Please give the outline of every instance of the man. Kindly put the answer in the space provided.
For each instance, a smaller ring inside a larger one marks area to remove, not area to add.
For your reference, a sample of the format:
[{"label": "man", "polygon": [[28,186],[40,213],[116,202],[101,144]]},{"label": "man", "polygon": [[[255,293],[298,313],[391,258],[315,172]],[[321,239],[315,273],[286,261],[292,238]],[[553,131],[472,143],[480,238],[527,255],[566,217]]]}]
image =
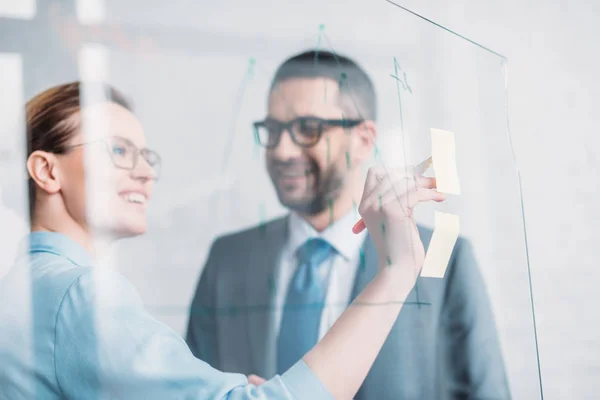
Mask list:
[{"label": "man", "polygon": [[[373,86],[367,74],[350,59],[329,53],[309,51],[290,58],[280,66],[273,80],[268,100],[268,118],[254,124],[257,141],[266,148],[266,166],[280,201],[292,212],[287,216],[250,229],[220,237],[214,241],[192,304],[186,341],[195,355],[220,369],[269,378],[284,371],[321,339],[350,302],[375,275],[378,262],[375,248],[366,231],[356,235],[351,230],[357,219],[354,209],[362,195],[363,183],[362,166],[373,152],[373,139],[376,134],[376,99]],[[459,238],[444,278],[419,278],[391,333],[358,394],[356,399],[441,399],[450,398],[505,399],[510,397],[492,314],[483,283],[467,241]],[[426,248],[432,235],[430,230],[420,227],[420,234]]]}]

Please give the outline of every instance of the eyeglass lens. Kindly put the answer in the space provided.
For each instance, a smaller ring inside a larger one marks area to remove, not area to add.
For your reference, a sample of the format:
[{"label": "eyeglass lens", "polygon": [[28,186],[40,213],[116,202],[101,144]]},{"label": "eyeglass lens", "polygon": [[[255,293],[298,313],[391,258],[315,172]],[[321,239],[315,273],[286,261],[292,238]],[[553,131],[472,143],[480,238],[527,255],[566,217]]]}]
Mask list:
[{"label": "eyeglass lens", "polygon": [[268,120],[261,124],[258,124],[255,128],[259,143],[267,147],[273,147],[277,145],[281,136],[283,131],[287,129],[296,143],[303,146],[310,146],[317,143],[321,135],[323,127],[323,122],[317,119],[296,119],[287,124],[278,121]]},{"label": "eyeglass lens", "polygon": [[[128,140],[123,138],[113,137],[108,141],[109,151],[113,162],[117,167],[127,169],[132,169],[136,167],[138,162],[138,149],[133,143]],[[154,151],[147,149],[141,149],[139,152],[146,161],[154,170],[156,175],[158,176],[160,167],[160,156]]]}]

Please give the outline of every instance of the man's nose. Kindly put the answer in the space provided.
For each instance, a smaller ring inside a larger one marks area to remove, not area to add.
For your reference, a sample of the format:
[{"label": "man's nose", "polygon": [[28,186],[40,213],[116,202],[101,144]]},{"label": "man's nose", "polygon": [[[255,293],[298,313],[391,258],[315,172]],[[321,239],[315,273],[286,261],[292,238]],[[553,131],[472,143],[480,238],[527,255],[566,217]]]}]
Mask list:
[{"label": "man's nose", "polygon": [[302,148],[296,144],[293,140],[289,131],[286,128],[281,134],[279,142],[277,146],[272,150],[275,157],[281,159],[287,159],[294,158],[302,154]]}]

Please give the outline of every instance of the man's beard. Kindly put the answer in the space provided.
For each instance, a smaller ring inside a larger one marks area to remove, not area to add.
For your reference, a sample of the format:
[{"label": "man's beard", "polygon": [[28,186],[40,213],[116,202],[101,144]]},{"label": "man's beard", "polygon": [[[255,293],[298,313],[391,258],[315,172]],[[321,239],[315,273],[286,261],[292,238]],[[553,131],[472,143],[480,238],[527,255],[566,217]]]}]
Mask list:
[{"label": "man's beard", "polygon": [[[278,187],[273,171],[270,170],[271,178],[275,187],[281,204],[290,209],[302,215],[316,215],[321,213],[327,209],[339,196],[344,184],[345,178],[343,173],[337,169],[335,164],[331,164],[330,168],[323,172],[315,163],[312,163],[308,169],[314,178],[311,186],[307,185],[305,195],[297,198],[291,198],[285,194],[283,190]],[[275,162],[276,164],[283,165],[288,163]]]}]

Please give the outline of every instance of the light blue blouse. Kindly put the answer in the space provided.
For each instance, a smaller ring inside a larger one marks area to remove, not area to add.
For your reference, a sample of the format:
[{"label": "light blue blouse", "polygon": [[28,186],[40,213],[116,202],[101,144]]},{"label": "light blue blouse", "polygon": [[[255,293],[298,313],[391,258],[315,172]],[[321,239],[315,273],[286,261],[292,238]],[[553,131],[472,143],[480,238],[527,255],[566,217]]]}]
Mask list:
[{"label": "light blue blouse", "polygon": [[33,232],[24,241],[16,264],[0,283],[0,399],[240,399],[332,399],[331,395],[305,363],[301,360],[285,373],[258,387],[249,384],[245,375],[221,372],[193,356],[183,339],[175,332],[155,319],[146,311],[136,290],[126,279],[117,273],[94,265],[92,258],[83,247],[62,234],[46,232]]}]

